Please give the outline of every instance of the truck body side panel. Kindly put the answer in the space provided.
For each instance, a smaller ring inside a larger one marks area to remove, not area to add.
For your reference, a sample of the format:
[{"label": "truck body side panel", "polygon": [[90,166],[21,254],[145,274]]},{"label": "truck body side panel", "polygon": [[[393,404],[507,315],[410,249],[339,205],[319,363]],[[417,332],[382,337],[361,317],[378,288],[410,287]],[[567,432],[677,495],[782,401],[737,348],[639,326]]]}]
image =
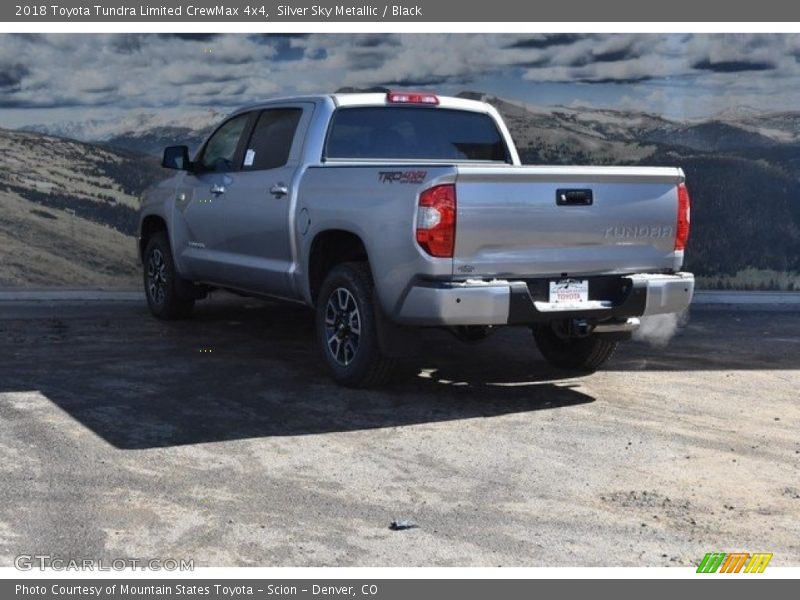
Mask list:
[{"label": "truck body side panel", "polygon": [[[388,165],[372,164],[363,166],[330,165],[306,169],[298,190],[297,209],[305,215],[297,221],[297,236],[300,255],[298,263],[304,267],[297,273],[306,301],[311,302],[307,273],[308,264],[312,243],[318,234],[328,231],[346,231],[357,235],[362,241],[367,251],[378,297],[385,312],[392,315],[397,311],[398,303],[410,284],[416,277],[437,278],[450,278],[452,274],[452,258],[433,258],[424,254],[415,242],[416,205],[419,192],[432,185],[454,181],[456,172],[454,166],[430,165]],[[382,180],[384,172],[405,172],[416,173],[409,183]]]}]

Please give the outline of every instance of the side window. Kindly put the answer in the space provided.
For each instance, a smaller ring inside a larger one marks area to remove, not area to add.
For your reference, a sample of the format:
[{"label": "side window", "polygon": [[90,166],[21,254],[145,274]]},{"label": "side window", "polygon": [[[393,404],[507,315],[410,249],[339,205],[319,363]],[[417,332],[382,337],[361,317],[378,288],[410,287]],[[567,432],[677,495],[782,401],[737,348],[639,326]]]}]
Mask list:
[{"label": "side window", "polygon": [[239,141],[251,115],[243,114],[229,120],[219,127],[206,144],[199,162],[202,169],[209,171],[229,171],[235,169],[235,156]]},{"label": "side window", "polygon": [[282,167],[287,163],[297,126],[302,114],[302,108],[286,108],[284,109],[269,109],[262,112],[254,128],[245,152],[242,170],[264,170]]}]

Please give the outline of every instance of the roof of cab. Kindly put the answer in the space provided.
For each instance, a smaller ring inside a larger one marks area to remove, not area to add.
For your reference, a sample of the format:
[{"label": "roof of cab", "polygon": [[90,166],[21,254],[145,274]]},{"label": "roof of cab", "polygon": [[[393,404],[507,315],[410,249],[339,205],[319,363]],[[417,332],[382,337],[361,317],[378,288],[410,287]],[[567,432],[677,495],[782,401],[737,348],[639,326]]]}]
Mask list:
[{"label": "roof of cab", "polygon": [[[343,93],[341,94],[332,94],[331,97],[338,106],[381,106],[389,104],[386,93]],[[436,95],[439,101],[438,107],[482,112],[486,112],[487,104],[483,102],[454,97],[437,95],[430,92],[426,92],[431,94]]]},{"label": "roof of cab", "polygon": [[[331,99],[337,106],[384,106],[389,104],[386,93],[336,93],[327,95],[300,95],[270,98],[266,100],[239,108],[230,114],[235,114],[265,108],[277,104],[295,102],[323,102]],[[454,97],[437,95],[439,102],[438,107],[479,112],[486,112],[488,105],[483,102]]]}]

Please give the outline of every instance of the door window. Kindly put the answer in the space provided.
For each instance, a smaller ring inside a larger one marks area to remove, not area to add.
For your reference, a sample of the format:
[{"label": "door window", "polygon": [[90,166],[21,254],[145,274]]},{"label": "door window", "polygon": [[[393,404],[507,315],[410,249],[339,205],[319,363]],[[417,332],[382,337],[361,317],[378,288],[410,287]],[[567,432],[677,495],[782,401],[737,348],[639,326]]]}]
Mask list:
[{"label": "door window", "polygon": [[219,127],[207,142],[199,161],[201,169],[207,171],[228,171],[235,170],[236,151],[241,137],[250,117],[250,114],[243,114],[232,118]]},{"label": "door window", "polygon": [[279,168],[287,164],[295,134],[302,112],[300,108],[265,109],[260,115],[246,148],[243,161],[243,170],[262,170]]}]

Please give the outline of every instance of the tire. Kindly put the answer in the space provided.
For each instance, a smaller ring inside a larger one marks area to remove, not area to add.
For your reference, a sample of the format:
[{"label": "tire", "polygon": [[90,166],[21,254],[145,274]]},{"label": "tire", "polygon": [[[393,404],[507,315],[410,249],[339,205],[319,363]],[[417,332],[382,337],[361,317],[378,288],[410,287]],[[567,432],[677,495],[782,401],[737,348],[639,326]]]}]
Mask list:
[{"label": "tire", "polygon": [[335,266],[327,275],[321,287],[316,306],[316,326],[318,342],[324,360],[334,380],[339,384],[347,387],[360,388],[378,387],[389,379],[395,367],[395,361],[385,356],[381,351],[378,338],[377,319],[380,318],[375,306],[374,287],[368,264],[361,262],[347,262]]},{"label": "tire", "polygon": [[171,320],[186,318],[191,314],[194,304],[194,299],[191,295],[191,282],[181,278],[176,269],[172,256],[167,233],[162,230],[153,234],[147,241],[143,258],[143,280],[148,306],[153,315],[160,319]]},{"label": "tire", "polygon": [[617,341],[602,338],[595,335],[589,335],[588,337],[566,338],[559,336],[549,324],[533,328],[533,336],[542,355],[551,365],[563,369],[585,372],[593,372],[610,359],[617,347]]}]

